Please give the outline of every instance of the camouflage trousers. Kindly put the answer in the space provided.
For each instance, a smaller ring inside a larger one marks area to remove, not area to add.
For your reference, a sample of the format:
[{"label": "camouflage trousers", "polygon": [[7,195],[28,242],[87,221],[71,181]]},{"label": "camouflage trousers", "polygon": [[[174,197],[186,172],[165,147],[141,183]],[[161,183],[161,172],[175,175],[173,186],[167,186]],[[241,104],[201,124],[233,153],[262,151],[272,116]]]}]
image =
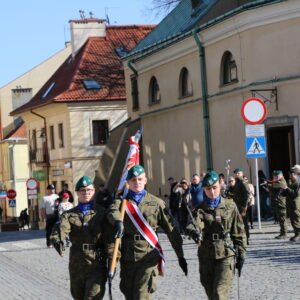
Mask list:
[{"label": "camouflage trousers", "polygon": [[121,265],[120,276],[121,279],[120,284],[120,289],[123,294],[127,300],[151,300],[151,294],[155,292],[156,288],[155,278],[158,273],[157,261],[148,261],[144,259],[136,262],[121,261]]},{"label": "camouflage trousers", "polygon": [[200,277],[200,281],[203,286],[204,287],[209,300],[229,300],[229,295],[230,289],[232,284],[235,272],[234,260],[234,256],[232,256],[227,258],[215,260],[207,259],[199,259]]},{"label": "camouflage trousers", "polygon": [[296,234],[300,234],[300,203],[296,203],[291,202],[293,203],[289,203],[288,208],[288,210],[292,227],[293,227],[295,235]]},{"label": "camouflage trousers", "polygon": [[87,264],[84,260],[80,261],[80,260],[76,261],[76,259],[70,259],[69,270],[70,275],[71,293],[72,297],[76,300],[99,300],[103,299],[105,292],[105,285],[107,277],[107,270],[105,265],[97,262],[91,265]]},{"label": "camouflage trousers", "polygon": [[280,229],[280,235],[286,235],[287,233],[287,225],[286,218],[287,212],[286,207],[284,207],[281,205],[276,203],[275,206],[275,212],[277,219],[279,223]]}]

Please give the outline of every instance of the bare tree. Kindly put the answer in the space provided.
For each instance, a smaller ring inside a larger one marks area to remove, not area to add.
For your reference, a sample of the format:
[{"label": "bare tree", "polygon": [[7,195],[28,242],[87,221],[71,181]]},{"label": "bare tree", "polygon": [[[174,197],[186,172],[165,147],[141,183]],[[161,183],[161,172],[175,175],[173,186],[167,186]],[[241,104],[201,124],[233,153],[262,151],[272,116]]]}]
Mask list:
[{"label": "bare tree", "polygon": [[166,14],[174,8],[181,0],[152,0],[152,8],[156,15],[164,15]]}]

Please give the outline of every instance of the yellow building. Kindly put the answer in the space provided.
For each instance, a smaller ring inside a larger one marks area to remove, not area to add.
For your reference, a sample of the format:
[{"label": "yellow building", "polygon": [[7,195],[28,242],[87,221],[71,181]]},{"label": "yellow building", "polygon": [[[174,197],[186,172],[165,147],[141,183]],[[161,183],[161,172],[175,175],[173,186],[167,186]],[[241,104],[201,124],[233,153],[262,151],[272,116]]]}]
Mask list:
[{"label": "yellow building", "polygon": [[30,70],[0,88],[0,141],[1,145],[0,150],[0,182],[1,192],[5,194],[8,189],[15,189],[17,193],[15,208],[9,208],[9,203],[7,198],[1,198],[0,204],[6,211],[2,214],[7,214],[7,220],[18,217],[21,210],[27,208],[27,194],[26,181],[30,176],[29,160],[26,130],[22,119],[18,116],[10,117],[10,112],[28,102],[39,90],[63,61],[71,54],[71,48],[68,43],[66,47]]},{"label": "yellow building", "polygon": [[16,197],[12,199],[5,198],[1,198],[0,202],[3,212],[3,217],[4,221],[12,220],[15,217],[19,216],[21,210],[27,208],[27,195],[26,182],[29,177],[27,146],[27,140],[24,123],[19,128],[8,137],[0,142],[2,165],[2,184],[1,191],[16,190]]},{"label": "yellow building", "polygon": [[86,175],[94,179],[99,163],[99,158],[103,155],[111,132],[127,119],[126,95],[123,70],[121,57],[133,48],[139,40],[145,36],[153,27],[143,25],[107,26],[104,20],[92,18],[90,19],[70,20],[72,53],[61,65],[40,90],[30,101],[12,112],[11,116],[21,116],[26,125],[29,141],[30,167],[32,176],[39,180],[41,193],[44,192],[48,183],[53,183],[58,193],[66,182],[69,186],[69,190],[74,193],[74,187],[79,178]]},{"label": "yellow building", "polygon": [[233,167],[242,167],[250,177],[253,173],[253,160],[246,159],[245,138],[245,125],[240,112],[243,102],[252,96],[261,97],[266,103],[268,110],[268,116],[264,123],[266,128],[267,157],[259,160],[259,167],[268,174],[275,169],[282,169],[286,174],[288,169],[299,160],[299,123],[300,107],[298,102],[300,71],[299,58],[300,42],[297,37],[300,30],[300,1],[236,1],[228,0],[200,1],[182,0],[178,5],[124,60],[128,102],[128,115],[133,120],[140,119],[143,127],[143,154],[144,162],[149,179],[147,188],[155,194],[166,194],[169,189],[166,180],[170,175],[179,180],[183,177],[190,178],[193,173],[212,168],[224,173],[226,160],[231,159]]}]

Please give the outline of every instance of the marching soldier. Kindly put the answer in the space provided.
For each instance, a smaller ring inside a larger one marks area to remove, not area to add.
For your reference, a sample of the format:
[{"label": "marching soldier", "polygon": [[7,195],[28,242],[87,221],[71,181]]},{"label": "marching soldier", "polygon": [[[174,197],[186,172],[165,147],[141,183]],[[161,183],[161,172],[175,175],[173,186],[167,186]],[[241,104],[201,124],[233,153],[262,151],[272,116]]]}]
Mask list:
[{"label": "marching soldier", "polygon": [[125,216],[122,223],[120,212],[121,202],[120,198],[112,205],[108,214],[109,221],[116,227],[116,237],[122,237],[121,248],[121,253],[120,288],[122,292],[127,300],[144,300],[151,299],[151,294],[155,292],[156,288],[155,280],[159,270],[162,271],[164,261],[163,252],[159,244],[156,233],[160,227],[165,231],[175,251],[179,261],[179,265],[187,276],[187,264],[184,258],[181,235],[173,224],[170,216],[162,200],[149,193],[144,189],[147,181],[144,169],[141,165],[136,165],[129,170],[126,179],[129,187],[129,191],[125,198],[127,199]]},{"label": "marching soldier", "polygon": [[291,169],[290,172],[290,180],[289,184],[285,188],[285,189],[282,194],[286,196],[286,203],[290,218],[291,223],[294,230],[294,236],[290,238],[290,241],[296,241],[300,240],[300,194],[298,178],[298,170],[296,169]]},{"label": "marching soldier", "polygon": [[286,197],[285,197],[283,192],[284,190],[287,186],[286,180],[284,179],[283,174],[281,170],[274,170],[273,173],[273,180],[268,183],[268,185],[270,193],[271,201],[273,202],[274,208],[274,214],[278,221],[280,226],[280,234],[274,238],[278,239],[286,239],[287,237],[287,233],[286,210]]},{"label": "marching soldier", "polygon": [[229,299],[229,293],[234,277],[236,267],[240,276],[246,253],[246,240],[243,221],[233,200],[221,197],[221,190],[218,173],[214,171],[209,171],[204,177],[202,185],[204,189],[204,199],[199,206],[195,208],[186,231],[198,245],[198,256],[200,268],[200,281],[204,287],[209,300],[222,300]]},{"label": "marching soldier", "polygon": [[250,235],[249,228],[249,219],[247,213],[247,209],[251,199],[251,193],[249,185],[247,180],[245,180],[243,171],[241,168],[237,168],[234,170],[235,178],[235,182],[236,180],[233,190],[233,199],[236,204],[237,208],[243,219],[247,240],[247,244],[249,244],[249,239]]},{"label": "marching soldier", "polygon": [[106,213],[106,209],[92,201],[95,191],[92,180],[87,176],[83,176],[76,184],[76,190],[79,202],[77,206],[63,213],[60,224],[57,224],[52,233],[51,238],[55,248],[62,257],[64,249],[63,242],[68,235],[72,244],[70,249],[69,268],[71,291],[72,297],[77,300],[102,299],[105,293],[105,285],[107,277],[107,273],[106,260],[108,248],[104,240],[104,236]]}]

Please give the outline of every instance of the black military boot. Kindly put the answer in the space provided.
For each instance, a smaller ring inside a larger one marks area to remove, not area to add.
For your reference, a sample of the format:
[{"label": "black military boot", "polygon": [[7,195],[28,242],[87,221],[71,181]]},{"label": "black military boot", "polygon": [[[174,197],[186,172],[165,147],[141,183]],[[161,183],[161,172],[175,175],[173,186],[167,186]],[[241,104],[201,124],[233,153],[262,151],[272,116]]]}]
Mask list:
[{"label": "black military boot", "polygon": [[281,234],[277,236],[276,235],[275,239],[286,239],[287,237],[287,235],[285,234]]},{"label": "black military boot", "polygon": [[290,240],[291,241],[295,242],[300,240],[300,233],[296,233],[295,236],[291,237]]}]

